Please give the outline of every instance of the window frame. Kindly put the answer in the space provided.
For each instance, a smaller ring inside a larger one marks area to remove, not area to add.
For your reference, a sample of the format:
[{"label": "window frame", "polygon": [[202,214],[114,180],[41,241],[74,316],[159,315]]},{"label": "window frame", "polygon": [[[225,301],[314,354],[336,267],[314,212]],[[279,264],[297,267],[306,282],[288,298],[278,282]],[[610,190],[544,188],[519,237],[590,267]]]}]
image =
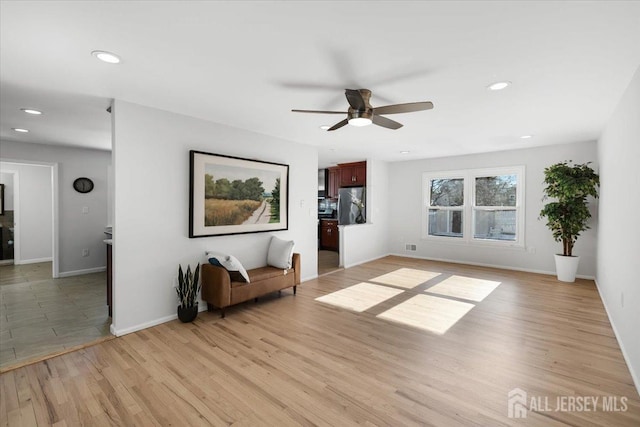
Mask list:
[{"label": "window frame", "polygon": [[[458,170],[427,172],[422,173],[422,194],[423,200],[422,207],[421,238],[428,241],[478,246],[487,246],[518,249],[525,249],[525,192],[526,170],[524,165],[517,166]],[[476,192],[475,183],[477,178],[502,175],[516,175],[516,206],[476,206]],[[474,237],[476,211],[489,211],[502,210],[507,211],[516,210],[515,240],[500,240]],[[454,207],[430,207],[431,195],[431,181],[437,179],[457,179],[463,179],[463,205]],[[458,210],[462,207],[462,237],[446,236],[435,236],[429,234],[429,209],[448,210]]]},{"label": "window frame", "polygon": [[[464,237],[465,233],[465,229],[468,219],[466,216],[467,192],[465,176],[459,173],[459,171],[454,171],[450,173],[443,173],[436,176],[432,176],[429,180],[423,183],[429,187],[426,195],[423,190],[423,196],[427,198],[423,201],[423,239],[426,234],[431,238],[441,238],[446,240],[453,239],[456,241],[461,241]],[[463,204],[460,206],[431,206],[431,187],[430,182],[435,179],[463,179]],[[462,211],[462,237],[452,236],[434,236],[428,234],[428,228],[429,210],[434,209],[444,211]]]}]

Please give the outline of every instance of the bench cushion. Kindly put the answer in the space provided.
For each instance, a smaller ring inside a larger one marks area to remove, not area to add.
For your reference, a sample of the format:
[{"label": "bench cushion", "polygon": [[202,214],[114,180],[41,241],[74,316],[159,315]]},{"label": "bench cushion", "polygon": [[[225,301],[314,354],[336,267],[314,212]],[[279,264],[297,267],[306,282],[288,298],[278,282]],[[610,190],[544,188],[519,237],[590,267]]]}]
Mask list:
[{"label": "bench cushion", "polygon": [[[257,282],[281,276],[288,274],[293,274],[295,270],[289,269],[285,270],[267,266],[254,269],[247,271],[251,282]],[[231,287],[250,285],[252,283],[237,282],[231,281]]]}]

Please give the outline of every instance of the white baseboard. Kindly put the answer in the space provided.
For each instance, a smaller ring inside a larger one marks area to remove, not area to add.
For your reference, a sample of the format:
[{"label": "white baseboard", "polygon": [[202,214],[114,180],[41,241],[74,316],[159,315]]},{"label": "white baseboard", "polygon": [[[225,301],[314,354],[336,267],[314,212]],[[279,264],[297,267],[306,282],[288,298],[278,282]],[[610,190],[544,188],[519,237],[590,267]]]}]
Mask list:
[{"label": "white baseboard", "polygon": [[[118,330],[114,328],[113,323],[110,328],[110,332],[114,335],[118,337],[142,330],[168,322],[174,320],[178,318],[176,308],[176,313],[171,315],[166,316],[147,322],[126,328]],[[198,312],[207,311],[207,303],[200,300]]]},{"label": "white baseboard", "polygon": [[88,274],[106,271],[106,266],[104,267],[99,267],[88,269],[79,270],[64,272],[59,272],[58,278],[62,278],[69,277]]},{"label": "white baseboard", "polygon": [[625,361],[628,368],[637,391],[640,396],[640,378],[634,370],[631,360],[628,356],[623,343],[621,340],[614,322],[611,316],[605,300],[601,291],[596,277],[595,281],[596,285],[599,295],[604,307],[610,323],[614,332],[614,334],[619,345]]},{"label": "white baseboard", "polygon": [[[469,265],[507,270],[527,272],[555,276],[557,272],[553,271],[540,270],[493,264],[471,262],[469,261],[463,261],[451,259],[428,257],[413,255],[402,253],[392,253],[388,255],[403,257],[435,261]],[[595,280],[595,276],[583,275],[576,275],[576,278],[591,280]]]},{"label": "white baseboard", "polygon": [[29,259],[25,260],[21,260],[18,262],[14,262],[15,265],[22,265],[47,262],[52,262],[52,258],[50,257],[44,257],[46,258]]},{"label": "white baseboard", "polygon": [[[125,335],[145,329],[164,323],[177,319],[177,311],[176,313],[168,316],[163,317],[147,322],[126,328],[118,330],[114,328],[112,334],[119,337]],[[205,304],[204,310],[200,309],[199,311],[203,311],[207,309]]]},{"label": "white baseboard", "polygon": [[[344,268],[351,268],[359,265],[378,260],[387,256],[391,255],[393,255],[389,253],[385,254],[368,259],[349,264],[344,265]],[[398,255],[401,256],[403,255]]]},{"label": "white baseboard", "polygon": [[301,283],[316,279],[319,276],[316,274],[303,278],[301,278]]}]

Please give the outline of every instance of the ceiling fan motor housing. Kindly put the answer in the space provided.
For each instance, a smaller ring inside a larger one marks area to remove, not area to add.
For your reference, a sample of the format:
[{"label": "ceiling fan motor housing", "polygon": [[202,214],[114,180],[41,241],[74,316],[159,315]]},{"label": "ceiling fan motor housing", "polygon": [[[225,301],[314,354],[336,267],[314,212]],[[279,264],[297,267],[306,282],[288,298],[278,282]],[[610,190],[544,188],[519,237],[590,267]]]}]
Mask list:
[{"label": "ceiling fan motor housing", "polygon": [[371,120],[373,116],[373,110],[372,108],[366,109],[368,110],[362,111],[356,110],[352,108],[349,108],[348,113],[348,118],[349,120],[357,118],[364,118],[369,119]]},{"label": "ceiling fan motor housing", "polygon": [[370,104],[371,91],[367,89],[358,89],[365,107],[364,109],[358,109],[350,106],[348,110],[348,119],[362,118],[371,120],[373,116],[373,108]]}]

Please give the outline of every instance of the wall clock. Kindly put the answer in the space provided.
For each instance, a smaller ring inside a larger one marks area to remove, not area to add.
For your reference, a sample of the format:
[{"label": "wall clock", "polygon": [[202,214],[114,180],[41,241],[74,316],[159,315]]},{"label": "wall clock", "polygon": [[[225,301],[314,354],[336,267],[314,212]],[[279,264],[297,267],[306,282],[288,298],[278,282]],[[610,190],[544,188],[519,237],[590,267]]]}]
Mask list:
[{"label": "wall clock", "polygon": [[92,180],[88,178],[84,177],[81,177],[76,179],[73,183],[73,188],[80,193],[88,193],[93,190],[94,186],[94,184]]}]

